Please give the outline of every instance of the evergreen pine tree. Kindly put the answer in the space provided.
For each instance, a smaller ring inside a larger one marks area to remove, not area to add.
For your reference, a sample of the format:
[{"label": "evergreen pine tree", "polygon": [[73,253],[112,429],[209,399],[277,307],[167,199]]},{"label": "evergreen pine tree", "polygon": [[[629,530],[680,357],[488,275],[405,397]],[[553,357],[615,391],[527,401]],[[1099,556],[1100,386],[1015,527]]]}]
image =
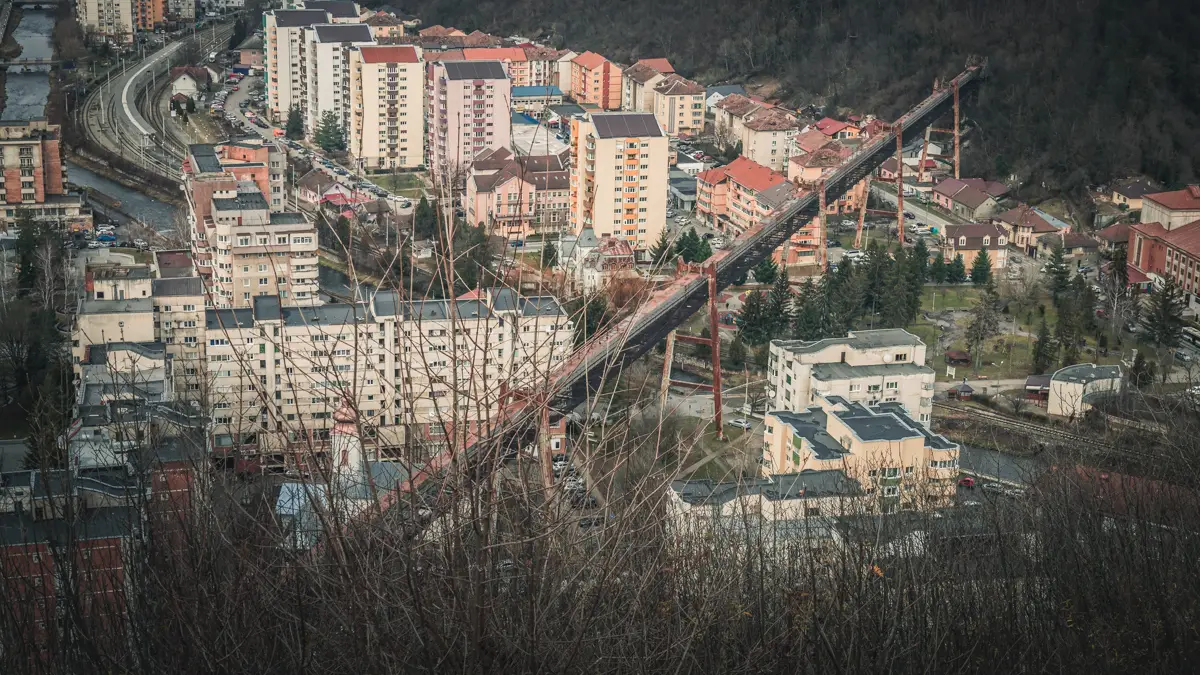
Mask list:
[{"label": "evergreen pine tree", "polygon": [[789,325],[793,306],[793,299],[787,274],[785,269],[782,273],[777,275],[767,297],[766,310],[766,317],[769,327],[769,334],[771,338],[782,338]]},{"label": "evergreen pine tree", "polygon": [[[697,358],[706,361],[711,360],[711,345],[696,343],[692,345],[693,351],[693,355]],[[711,332],[707,326],[704,326],[701,330],[700,337],[705,338],[711,338]]]},{"label": "evergreen pine tree", "polygon": [[690,228],[679,237],[678,237],[675,245],[676,253],[683,258],[685,262],[694,262],[700,240],[693,228]]},{"label": "evergreen pine tree", "polygon": [[1185,302],[1183,295],[1174,279],[1166,276],[1164,281],[1151,291],[1141,320],[1145,338],[1149,341],[1162,347],[1173,347],[1178,346],[1184,324],[1183,313]]},{"label": "evergreen pine tree", "polygon": [[1061,358],[1060,367],[1065,367],[1079,363],[1079,348],[1080,334],[1077,313],[1069,312],[1060,312],[1056,329],[1055,339],[1061,350]]},{"label": "evergreen pine tree", "polygon": [[779,267],[770,256],[761,262],[752,269],[756,282],[762,284],[773,284],[779,272]]},{"label": "evergreen pine tree", "polygon": [[930,255],[924,239],[920,238],[909,252],[908,257],[908,262],[912,277],[919,285],[923,285],[928,279],[929,275],[929,259]]},{"label": "evergreen pine tree", "polygon": [[765,313],[766,309],[766,300],[764,294],[760,291],[753,291],[748,294],[740,312],[740,322],[739,333],[747,345],[756,346],[762,344],[767,341],[770,327]]},{"label": "evergreen pine tree", "polygon": [[713,253],[710,243],[707,239],[698,239],[698,243],[696,247],[692,262],[703,262],[712,257]]},{"label": "evergreen pine tree", "polygon": [[1050,258],[1046,266],[1046,277],[1047,288],[1050,292],[1055,305],[1058,306],[1060,296],[1067,290],[1069,279],[1069,271],[1064,258],[1065,252],[1060,240],[1052,250]]},{"label": "evergreen pine tree", "polygon": [[735,336],[729,348],[728,358],[731,365],[737,369],[745,365],[747,353],[746,347],[739,334]]},{"label": "evergreen pine tree", "polygon": [[947,282],[957,284],[965,281],[966,275],[965,263],[961,252],[954,259],[947,268],[946,278]]},{"label": "evergreen pine tree", "polygon": [[755,349],[754,354],[754,362],[757,367],[764,370],[769,366],[770,354],[769,344],[764,343]]},{"label": "evergreen pine tree", "polygon": [[345,150],[346,144],[344,129],[338,114],[332,110],[326,110],[321,116],[318,126],[314,135],[314,140],[321,149],[327,153]]},{"label": "evergreen pine tree", "polygon": [[553,242],[547,242],[542,246],[540,259],[542,266],[547,269],[552,269],[558,264],[558,251]]},{"label": "evergreen pine tree", "polygon": [[948,269],[941,254],[937,254],[934,258],[929,268],[929,278],[934,282],[940,284],[946,282],[948,277]]},{"label": "evergreen pine tree", "polygon": [[981,249],[973,261],[971,269],[971,279],[973,284],[977,287],[982,287],[987,285],[991,282],[992,276],[991,261],[987,249]]},{"label": "evergreen pine tree", "polygon": [[1043,314],[1039,325],[1032,355],[1032,374],[1043,374],[1048,372],[1054,364],[1057,348],[1053,341],[1049,327]]},{"label": "evergreen pine tree", "polygon": [[808,340],[813,340],[821,337],[820,294],[819,290],[811,280],[806,280],[802,286],[800,292],[793,303],[794,308],[791,326],[791,335],[793,339]]},{"label": "evergreen pine tree", "polygon": [[888,270],[885,281],[882,300],[879,308],[881,327],[898,328],[906,326],[914,316],[910,314],[911,303],[910,298],[910,271],[907,265],[907,258],[902,248],[897,253],[897,259]]},{"label": "evergreen pine tree", "polygon": [[430,239],[434,239],[439,231],[436,212],[425,196],[422,196],[414,210],[413,233],[414,238],[419,240]]},{"label": "evergreen pine tree", "polygon": [[303,137],[303,123],[302,114],[299,106],[294,106],[289,109],[285,126],[285,134],[288,139],[295,140],[301,140]]},{"label": "evergreen pine tree", "polygon": [[657,267],[664,265],[672,255],[673,250],[665,229],[660,231],[660,235],[657,241],[651,249],[650,254],[652,264]]},{"label": "evergreen pine tree", "polygon": [[972,354],[976,371],[982,358],[983,347],[987,340],[998,334],[999,330],[999,313],[997,308],[998,300],[993,294],[984,293],[970,311],[970,317],[966,333],[968,348]]}]

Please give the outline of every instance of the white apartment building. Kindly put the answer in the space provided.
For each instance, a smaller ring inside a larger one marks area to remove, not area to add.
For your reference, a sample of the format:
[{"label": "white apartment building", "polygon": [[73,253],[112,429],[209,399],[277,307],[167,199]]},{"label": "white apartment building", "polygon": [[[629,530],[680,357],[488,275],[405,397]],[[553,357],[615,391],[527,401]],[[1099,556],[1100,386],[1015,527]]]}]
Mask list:
[{"label": "white apartment building", "polygon": [[117,45],[124,45],[132,42],[135,31],[134,26],[134,10],[135,4],[133,0],[83,0],[77,3],[78,20],[84,31],[89,37],[106,39]]},{"label": "white apartment building", "polygon": [[302,10],[288,9],[267,11],[264,15],[264,58],[267,106],[274,119],[280,123],[285,122],[289,111],[293,106],[301,106],[302,112],[307,104],[304,73],[304,56],[306,44],[303,38],[304,29],[315,24],[327,23],[332,19],[327,12],[317,9]]},{"label": "white apartment building", "polygon": [[375,44],[369,27],[363,24],[319,24],[304,28],[303,35],[305,46],[302,69],[305,97],[305,133],[310,140],[318,129],[323,113],[331,110],[337,114],[344,130],[349,130],[351,117],[350,52],[354,47]]},{"label": "white apartment building", "polygon": [[209,306],[220,308],[250,308],[254,297],[278,296],[284,304],[305,305],[319,304],[317,237],[314,224],[302,213],[270,211],[263,195],[253,184],[242,182],[232,189],[214,191],[211,198],[210,215],[198,223],[193,239],[193,251],[206,286]]},{"label": "white apartment building", "polygon": [[387,169],[416,167],[424,162],[424,73],[419,48],[411,46],[379,46],[358,46],[349,51],[349,66],[351,110],[348,138],[348,150],[361,169]]},{"label": "white apartment building", "polygon": [[668,184],[668,141],[652,113],[594,113],[585,118],[572,119],[572,164],[570,197],[573,228],[576,233],[589,228],[600,238],[612,236],[623,239],[636,250],[648,250],[658,239],[665,225]]},{"label": "white apartment building", "polygon": [[930,422],[935,375],[933,369],[925,365],[927,347],[918,337],[902,329],[851,331],[845,337],[813,341],[775,340],[771,342],[768,375],[768,393],[772,410],[801,410],[815,403],[818,397],[838,396],[850,402],[873,406],[884,403],[899,403],[927,428]]},{"label": "white apartment building", "polygon": [[393,292],[379,292],[369,304],[333,304],[316,307],[281,307],[278,297],[256,297],[251,308],[206,312],[208,391],[213,412],[215,449],[274,455],[269,462],[291,463],[308,449],[322,450],[341,400],[351,400],[382,455],[394,454],[403,445],[434,448],[446,443],[447,434],[468,433],[493,414],[508,392],[538,387],[571,350],[572,325],[554,297],[520,297],[507,288],[451,301],[404,302]]},{"label": "white apartment building", "polygon": [[185,20],[191,20],[195,19],[195,2],[192,0],[167,0],[166,6],[168,16],[178,19]]},{"label": "white apartment building", "polygon": [[436,61],[431,66],[431,87],[428,97],[428,136],[427,147],[431,169],[438,175],[461,183],[473,159],[486,150],[507,147],[511,141],[510,115],[511,83],[500,61]]}]

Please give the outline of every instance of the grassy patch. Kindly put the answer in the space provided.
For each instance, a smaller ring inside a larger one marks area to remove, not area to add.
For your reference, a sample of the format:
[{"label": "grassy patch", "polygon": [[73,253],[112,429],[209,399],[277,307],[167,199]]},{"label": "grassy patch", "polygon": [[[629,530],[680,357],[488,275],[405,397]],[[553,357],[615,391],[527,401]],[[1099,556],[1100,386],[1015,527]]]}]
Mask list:
[{"label": "grassy patch", "polygon": [[975,306],[983,291],[968,284],[958,284],[956,285],[947,285],[925,286],[922,291],[921,302],[921,308],[930,311],[937,311],[957,309],[968,310]]},{"label": "grassy patch", "polygon": [[383,174],[376,174],[368,176],[369,180],[385,190],[402,194],[411,198],[414,196],[419,197],[424,185],[423,174],[411,172]]},{"label": "grassy patch", "polygon": [[148,264],[153,262],[153,257],[150,252],[132,248],[113,247],[109,249],[111,252],[124,254],[132,256],[136,264]]}]

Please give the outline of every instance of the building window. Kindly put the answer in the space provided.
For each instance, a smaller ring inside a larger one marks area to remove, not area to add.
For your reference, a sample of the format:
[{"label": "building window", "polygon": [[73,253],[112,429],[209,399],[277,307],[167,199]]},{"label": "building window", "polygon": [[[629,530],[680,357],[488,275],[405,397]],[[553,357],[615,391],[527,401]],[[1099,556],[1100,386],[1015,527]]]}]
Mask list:
[{"label": "building window", "polygon": [[885,388],[891,390],[898,389],[898,382],[894,381],[885,383]]}]

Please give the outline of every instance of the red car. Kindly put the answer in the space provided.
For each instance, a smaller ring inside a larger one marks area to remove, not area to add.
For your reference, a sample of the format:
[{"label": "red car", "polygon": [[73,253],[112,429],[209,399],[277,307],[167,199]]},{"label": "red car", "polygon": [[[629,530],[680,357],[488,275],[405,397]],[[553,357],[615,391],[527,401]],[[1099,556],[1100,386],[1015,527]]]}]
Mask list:
[{"label": "red car", "polygon": [[976,483],[974,477],[965,476],[958,479],[958,485],[967,488],[974,488]]}]

